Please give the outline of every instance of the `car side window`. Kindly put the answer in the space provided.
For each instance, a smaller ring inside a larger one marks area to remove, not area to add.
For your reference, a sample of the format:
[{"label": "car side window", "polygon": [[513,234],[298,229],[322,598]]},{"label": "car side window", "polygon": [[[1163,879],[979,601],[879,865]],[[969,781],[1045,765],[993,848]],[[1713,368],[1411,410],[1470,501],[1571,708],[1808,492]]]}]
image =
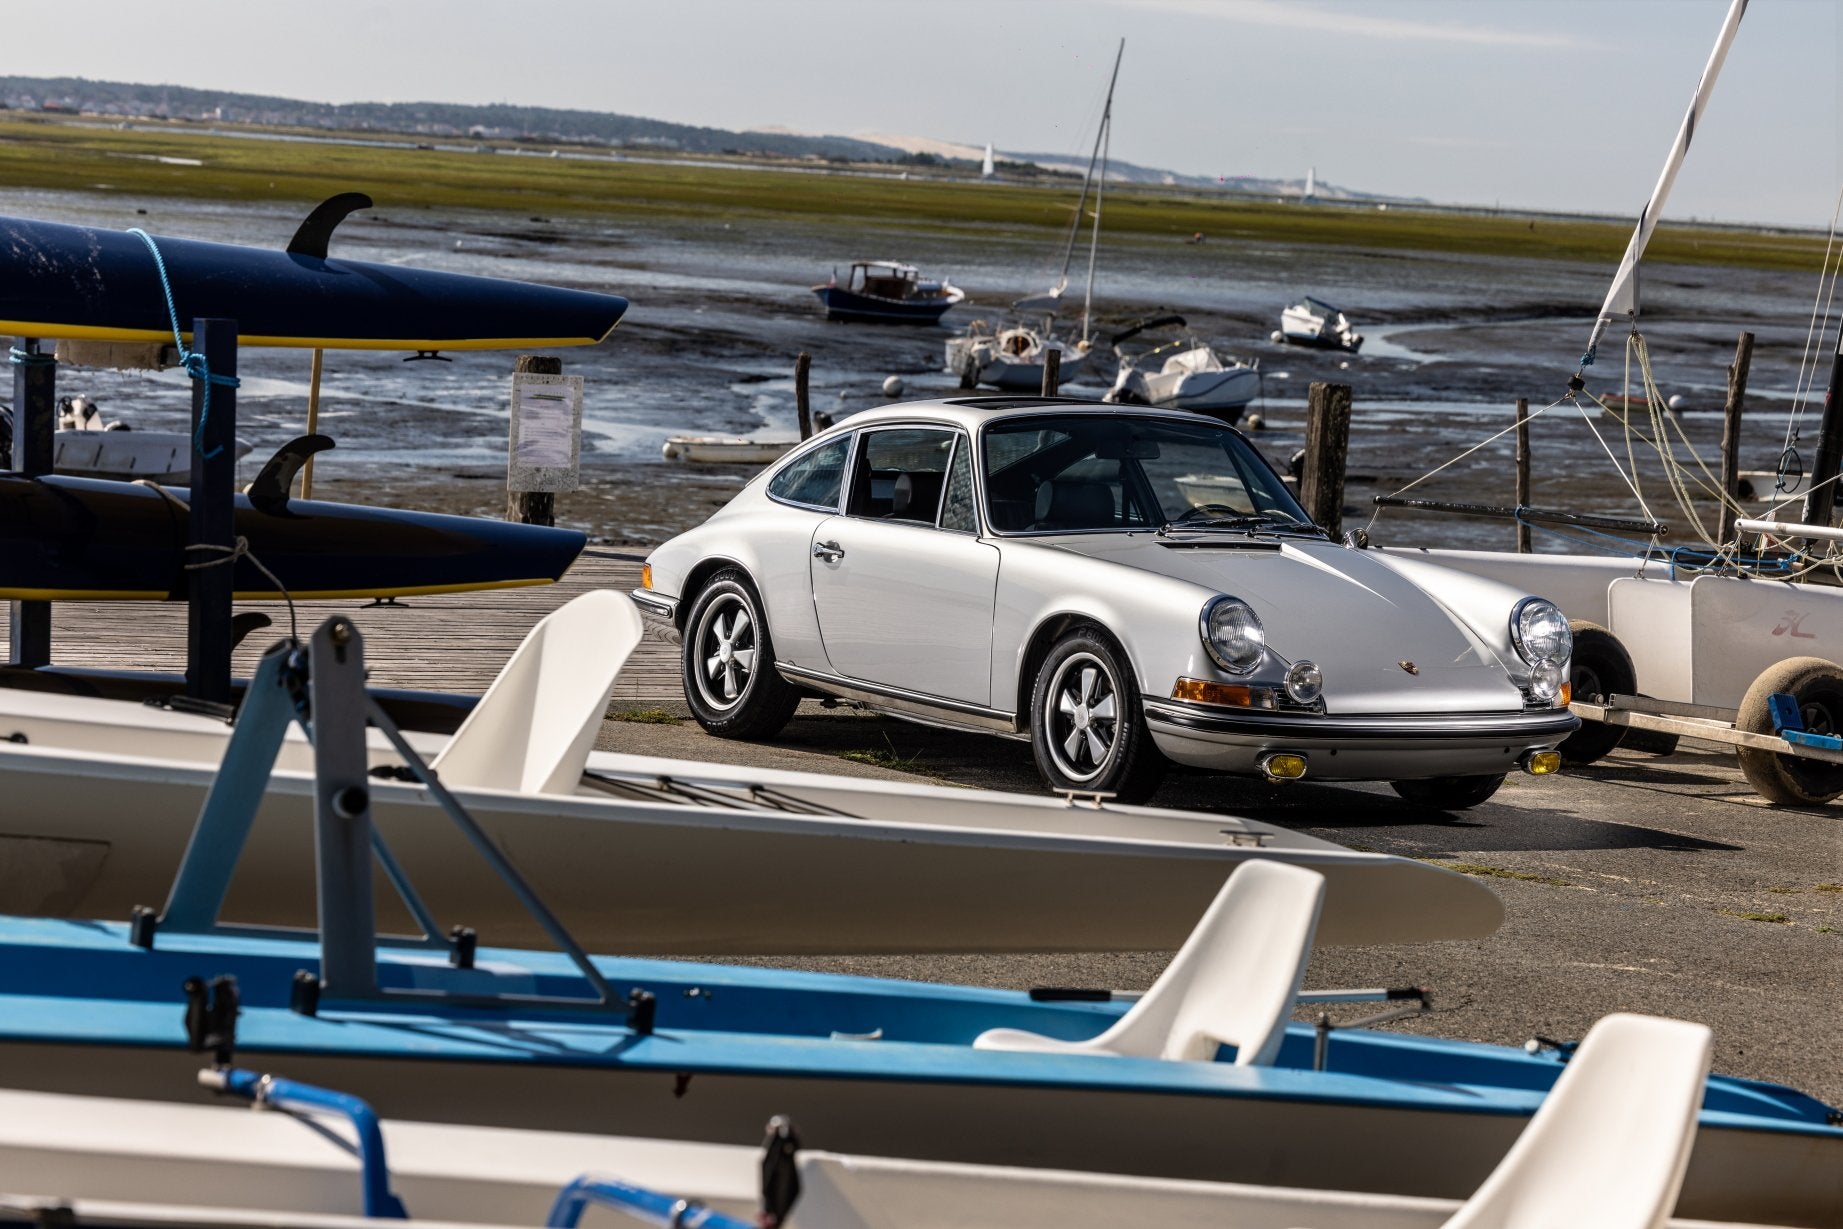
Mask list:
[{"label": "car side window", "polygon": [[943,495],[940,525],[945,530],[968,533],[978,533],[972,473],[970,440],[963,436],[957,440]]},{"label": "car side window", "polygon": [[854,476],[848,514],[859,517],[915,522],[933,526],[938,518],[955,432],[943,429],[911,428],[864,431]]},{"label": "car side window", "polygon": [[791,463],[771,481],[768,490],[770,496],[782,501],[834,512],[838,508],[846,465],[849,456],[851,436],[844,436],[810,452]]}]

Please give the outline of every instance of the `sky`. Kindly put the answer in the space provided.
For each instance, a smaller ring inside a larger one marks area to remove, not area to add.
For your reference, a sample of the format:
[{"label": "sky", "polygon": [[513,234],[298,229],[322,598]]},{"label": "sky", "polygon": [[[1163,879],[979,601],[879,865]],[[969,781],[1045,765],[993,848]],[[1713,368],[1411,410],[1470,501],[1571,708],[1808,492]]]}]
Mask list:
[{"label": "sky", "polygon": [[[804,132],[909,134],[1015,151],[1086,155],[1117,40],[1126,38],[1111,143],[1115,157],[1190,174],[1298,178],[1314,166],[1322,183],[1446,203],[1635,214],[1649,194],[1727,10],[1727,0],[556,0],[318,0],[188,0],[178,7],[135,0],[63,0],[44,38],[20,37],[47,12],[36,1],[0,0],[13,35],[0,44],[0,74],[82,77],[211,87],[326,101],[506,102],[608,111],[725,128],[778,126]],[[1827,227],[1843,184],[1843,0],[1753,0],[1664,216]]]}]

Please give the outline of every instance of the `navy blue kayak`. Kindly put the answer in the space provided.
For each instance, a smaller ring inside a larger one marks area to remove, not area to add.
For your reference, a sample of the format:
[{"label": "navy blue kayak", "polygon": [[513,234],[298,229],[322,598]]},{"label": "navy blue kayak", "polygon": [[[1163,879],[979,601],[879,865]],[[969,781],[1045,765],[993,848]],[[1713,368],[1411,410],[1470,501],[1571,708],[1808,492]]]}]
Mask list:
[{"label": "navy blue kayak", "polygon": [[[295,598],[407,596],[542,584],[560,579],[586,544],[586,534],[576,531],[433,513],[316,501],[290,500],[280,510],[264,511],[240,494],[235,499],[235,533],[248,540],[251,552]],[[58,476],[32,478],[0,472],[0,600],[178,600],[185,596],[187,513],[151,486]],[[246,557],[235,562],[234,591],[238,601],[280,598],[276,585]],[[172,488],[178,501],[189,498],[186,488]]]},{"label": "navy blue kayak", "polygon": [[[245,345],[347,349],[436,350],[536,348],[594,344],[611,333],[629,305],[621,296],[384,264],[327,257],[324,244],[336,216],[315,234],[298,235],[289,250],[272,250],[175,238],[157,237],[182,332],[198,317],[233,318]],[[15,218],[0,218],[0,335],[127,342],[171,342],[172,330],[157,264],[146,242],[134,233]]]}]

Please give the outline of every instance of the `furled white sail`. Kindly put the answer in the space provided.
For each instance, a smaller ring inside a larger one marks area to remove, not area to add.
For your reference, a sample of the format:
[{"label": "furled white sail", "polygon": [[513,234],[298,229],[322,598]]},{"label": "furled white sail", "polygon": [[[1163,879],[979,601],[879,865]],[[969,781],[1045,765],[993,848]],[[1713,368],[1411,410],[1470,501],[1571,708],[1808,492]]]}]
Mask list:
[{"label": "furled white sail", "polygon": [[1651,196],[1642,213],[1602,307],[1580,364],[1582,368],[1592,363],[1599,342],[1609,324],[1616,318],[1634,319],[1638,312],[1638,266],[1692,139],[1703,110],[1722,67],[1748,1],[1734,0],[1691,100],[1675,142]]},{"label": "furled white sail", "polygon": [[992,145],[989,141],[986,146],[981,174],[985,178],[992,178],[995,174],[995,167],[994,150]]}]

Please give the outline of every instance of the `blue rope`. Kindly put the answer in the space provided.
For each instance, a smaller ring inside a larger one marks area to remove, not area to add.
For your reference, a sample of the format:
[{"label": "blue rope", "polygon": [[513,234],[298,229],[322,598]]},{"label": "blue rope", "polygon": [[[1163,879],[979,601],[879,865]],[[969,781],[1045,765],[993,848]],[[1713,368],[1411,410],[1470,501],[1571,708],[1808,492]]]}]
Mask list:
[{"label": "blue rope", "polygon": [[194,451],[205,460],[212,459],[222,451],[221,445],[208,452],[203,451],[202,439],[209,420],[212,389],[214,385],[235,388],[240,386],[239,377],[219,375],[211,372],[205,354],[187,349],[182,339],[172,289],[162,256],[153,237],[139,228],[131,228],[127,233],[139,237],[152,254],[159,277],[171,328],[182,366],[193,380],[204,384],[200,421],[193,437]]}]

